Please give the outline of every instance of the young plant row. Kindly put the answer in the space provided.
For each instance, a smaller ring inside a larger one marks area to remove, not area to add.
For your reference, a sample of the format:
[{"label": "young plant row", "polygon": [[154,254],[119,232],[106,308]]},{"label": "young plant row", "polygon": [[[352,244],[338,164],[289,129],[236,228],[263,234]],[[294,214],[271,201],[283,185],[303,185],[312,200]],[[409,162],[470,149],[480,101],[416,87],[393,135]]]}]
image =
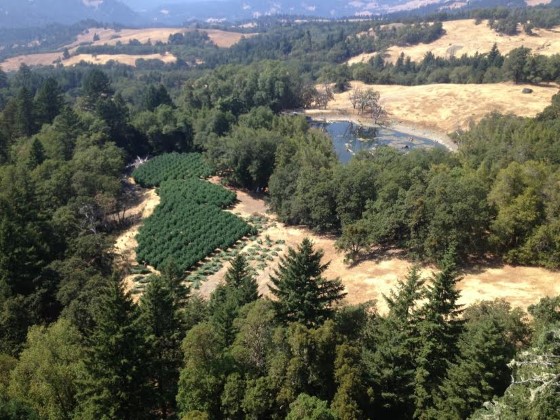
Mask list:
[{"label": "young plant row", "polygon": [[219,249],[226,250],[243,237],[254,233],[255,229],[240,218],[228,212],[222,210],[235,202],[236,193],[198,178],[210,175],[210,170],[205,164],[200,154],[178,154],[174,153],[157,157],[137,169],[133,174],[137,182],[146,186],[152,185],[159,186],[158,191],[161,198],[161,202],[150,217],[144,223],[137,236],[138,245],[137,252],[137,262],[148,264],[156,268],[161,268],[169,261],[173,260],[181,270],[187,270]]},{"label": "young plant row", "polygon": [[184,180],[209,177],[212,173],[211,168],[205,163],[201,154],[197,153],[182,154],[176,153],[170,153],[155,157],[145,164],[136,169],[132,175],[138,184],[144,187],[152,187],[160,185],[163,182],[169,180]]},{"label": "young plant row", "polygon": [[183,205],[186,200],[195,204],[206,204],[222,208],[226,208],[232,205],[236,199],[236,194],[232,191],[226,189],[219,185],[212,184],[208,182],[192,178],[194,179],[166,181],[162,183],[158,189],[158,193],[162,200],[162,204],[166,204],[179,207]]},{"label": "young plant row", "polygon": [[162,267],[168,260],[174,260],[181,270],[187,270],[212,253],[217,249],[227,249],[232,246],[240,239],[247,235],[253,233],[253,228],[236,216],[211,205],[190,203],[186,200],[181,208],[164,203],[157,207],[153,215],[146,220],[137,237],[138,244],[137,255],[138,261],[147,263],[157,268]]}]

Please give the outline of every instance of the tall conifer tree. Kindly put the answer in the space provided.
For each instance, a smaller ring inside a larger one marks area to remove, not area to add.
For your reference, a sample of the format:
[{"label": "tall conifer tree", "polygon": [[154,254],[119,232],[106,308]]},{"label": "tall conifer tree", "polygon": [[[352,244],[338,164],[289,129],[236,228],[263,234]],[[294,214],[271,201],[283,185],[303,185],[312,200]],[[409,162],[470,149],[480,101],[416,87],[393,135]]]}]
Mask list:
[{"label": "tall conifer tree", "polygon": [[278,318],[285,322],[298,322],[310,327],[316,327],[332,316],[334,311],[333,305],[340,301],[345,296],[344,287],[339,279],[327,280],[321,275],[328,268],[328,264],[322,264],[323,250],[314,251],[312,242],[306,237],[297,249],[289,248],[287,256],[281,258],[279,267],[271,278],[272,285],[270,287],[271,293],[278,299],[273,302]]}]

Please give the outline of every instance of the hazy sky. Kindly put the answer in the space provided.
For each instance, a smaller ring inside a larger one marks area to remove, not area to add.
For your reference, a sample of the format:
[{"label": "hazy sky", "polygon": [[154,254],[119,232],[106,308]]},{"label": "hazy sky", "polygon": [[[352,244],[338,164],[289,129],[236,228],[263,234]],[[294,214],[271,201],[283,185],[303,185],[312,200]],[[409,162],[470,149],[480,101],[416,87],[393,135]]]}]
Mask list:
[{"label": "hazy sky", "polygon": [[208,0],[120,0],[126,4],[130,7],[135,10],[139,10],[149,8],[154,8],[162,4],[183,4],[202,1],[210,1]]}]

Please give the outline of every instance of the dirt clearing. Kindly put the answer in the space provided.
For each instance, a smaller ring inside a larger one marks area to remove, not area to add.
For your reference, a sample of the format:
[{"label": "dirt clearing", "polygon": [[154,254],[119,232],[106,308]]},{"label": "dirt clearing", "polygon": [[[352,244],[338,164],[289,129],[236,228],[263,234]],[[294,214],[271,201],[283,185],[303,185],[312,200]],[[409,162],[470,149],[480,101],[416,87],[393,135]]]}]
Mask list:
[{"label": "dirt clearing", "polygon": [[[485,84],[481,85],[440,84],[416,86],[382,85],[369,85],[359,82],[352,82],[352,88],[358,87],[363,89],[370,88],[380,92],[382,105],[386,108],[392,120],[399,122],[447,133],[451,133],[459,129],[468,129],[470,122],[477,122],[489,113],[496,112],[527,117],[534,117],[551,103],[551,97],[559,91],[556,85],[546,86],[518,85],[511,83]],[[341,117],[358,116],[352,107],[349,97],[351,90],[340,94],[335,94],[335,99],[329,102],[327,110],[314,110],[311,114],[339,115]],[[533,94],[523,94],[522,89],[526,87],[533,89]],[[423,134],[421,129],[418,134]]]},{"label": "dirt clearing", "polygon": [[[395,252],[386,254],[376,259],[368,260],[351,267],[344,263],[344,256],[335,249],[335,238],[317,235],[306,228],[287,226],[282,223],[276,222],[258,236],[262,239],[268,237],[273,240],[281,239],[286,241],[285,253],[288,246],[295,247],[306,237],[311,238],[317,248],[322,248],[325,254],[324,261],[331,261],[330,265],[325,274],[327,278],[340,277],[348,292],[347,302],[353,304],[376,300],[381,311],[387,311],[383,297],[395,287],[397,280],[405,277],[412,264]],[[506,266],[499,267],[484,267],[466,272],[459,286],[462,293],[460,303],[466,305],[482,300],[505,299],[513,305],[524,308],[539,301],[542,297],[560,295],[559,273],[540,268]],[[238,203],[231,211],[245,217],[257,214],[274,218],[273,214],[267,214],[265,202],[242,191],[237,191]],[[203,283],[199,291],[201,295],[208,297],[218,284],[222,281],[229,264],[226,264],[223,269]],[[259,292],[264,295],[268,295],[268,283],[271,272],[277,267],[278,259],[275,259],[266,269],[258,274]],[[434,267],[424,267],[421,271],[424,276],[430,276]],[[249,247],[252,243],[246,243],[243,248]]]},{"label": "dirt clearing", "polygon": [[[114,252],[117,257],[117,262],[120,267],[125,269],[137,264],[136,259],[136,249],[138,245],[136,237],[144,219],[152,215],[155,209],[160,202],[160,197],[156,194],[155,189],[146,189],[136,186],[138,201],[135,205],[126,211],[125,216],[138,221],[120,234],[116,239],[114,247]],[[134,285],[133,281],[134,275],[128,275],[122,280],[126,290],[131,290]],[[135,185],[134,179],[130,178],[127,180],[131,185]]]}]

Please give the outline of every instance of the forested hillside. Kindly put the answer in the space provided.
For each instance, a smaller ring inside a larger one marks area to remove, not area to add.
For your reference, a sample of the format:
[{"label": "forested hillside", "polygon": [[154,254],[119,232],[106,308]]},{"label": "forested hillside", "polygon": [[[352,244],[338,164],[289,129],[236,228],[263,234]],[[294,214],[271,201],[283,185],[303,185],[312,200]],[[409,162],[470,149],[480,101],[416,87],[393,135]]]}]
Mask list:
[{"label": "forested hillside", "polygon": [[[449,60],[427,57],[419,64],[405,58],[393,65],[379,60],[348,68],[346,60],[357,53],[380,52],[393,45],[429,42],[443,35],[441,23],[414,23],[382,28],[375,23],[316,22],[303,25],[276,26],[229,49],[217,49],[198,33],[176,40],[177,51],[198,51],[204,63],[129,67],[112,63],[106,66],[49,67],[33,70],[24,65],[15,73],[0,75],[0,419],[132,419],[155,418],[204,419],[366,419],[373,418],[420,419],[556,419],[560,410],[560,297],[548,296],[527,308],[514,308],[505,300],[482,301],[468,306],[459,305],[462,269],[506,262],[560,269],[560,95],[534,119],[494,114],[454,137],[459,149],[406,150],[382,147],[355,155],[347,165],[339,162],[330,137],[293,112],[329,100],[329,89],[343,91],[358,72],[404,84],[424,84],[431,78],[460,71],[479,84],[491,76],[501,80],[558,81],[557,56],[546,58],[522,48],[503,56],[499,51]],[[303,225],[334,238],[350,265],[399,249],[415,265],[380,301],[348,306],[343,281],[325,274],[329,264],[320,248],[307,238],[293,248],[259,235],[261,220],[240,218],[229,210],[237,198],[232,187],[265,197],[280,223]],[[131,267],[119,263],[113,245],[116,237],[136,221],[126,211],[138,203],[130,176],[142,187],[155,187],[162,202],[140,228],[136,263]],[[196,290],[214,270],[214,256],[226,264],[227,274],[206,300]],[[120,279],[132,273],[142,280],[134,299]],[[261,252],[255,262],[241,248],[253,236]],[[270,268],[264,294],[255,274]],[[375,25],[376,37],[359,35]],[[379,98],[370,91],[372,99],[371,116]],[[147,48],[133,44],[106,48]],[[433,273],[421,274],[425,263]]]}]

